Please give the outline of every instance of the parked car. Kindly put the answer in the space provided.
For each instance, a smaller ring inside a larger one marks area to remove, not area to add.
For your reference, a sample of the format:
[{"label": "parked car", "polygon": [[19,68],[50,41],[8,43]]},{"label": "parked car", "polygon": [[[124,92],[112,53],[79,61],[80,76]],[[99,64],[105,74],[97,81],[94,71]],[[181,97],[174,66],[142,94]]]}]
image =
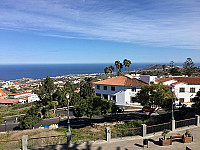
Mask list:
[{"label": "parked car", "polygon": [[149,106],[144,106],[142,109],[143,112],[156,112],[157,110],[157,108],[152,108]]},{"label": "parked car", "polygon": [[176,103],[174,106],[175,109],[179,109],[183,107],[183,104],[181,103]]}]

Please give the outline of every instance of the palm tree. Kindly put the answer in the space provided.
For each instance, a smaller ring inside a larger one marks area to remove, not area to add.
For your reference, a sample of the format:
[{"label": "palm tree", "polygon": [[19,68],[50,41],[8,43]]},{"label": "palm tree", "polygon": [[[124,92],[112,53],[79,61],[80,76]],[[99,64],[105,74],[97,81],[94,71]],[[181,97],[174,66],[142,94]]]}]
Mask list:
[{"label": "palm tree", "polygon": [[129,60],[127,60],[128,71],[129,73],[129,68],[131,64],[131,61]]},{"label": "palm tree", "polygon": [[124,59],[123,63],[125,67],[125,69],[128,65],[128,60],[126,59]]},{"label": "palm tree", "polygon": [[123,68],[123,64],[121,62],[119,65],[119,69],[120,73],[122,68]]},{"label": "palm tree", "polygon": [[114,70],[114,67],[111,65],[108,67],[110,72],[111,74]]},{"label": "palm tree", "polygon": [[110,70],[109,67],[105,67],[104,69],[104,73],[107,75],[109,72],[110,74]]},{"label": "palm tree", "polygon": [[117,68],[118,70],[119,72],[120,65],[120,61],[115,61],[116,70]]}]

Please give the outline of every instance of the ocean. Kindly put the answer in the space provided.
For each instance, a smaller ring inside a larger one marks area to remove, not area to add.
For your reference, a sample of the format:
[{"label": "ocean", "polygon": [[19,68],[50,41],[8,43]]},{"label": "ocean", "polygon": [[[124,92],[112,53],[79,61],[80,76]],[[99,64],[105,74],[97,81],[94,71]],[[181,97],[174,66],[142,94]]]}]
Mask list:
[{"label": "ocean", "polygon": [[[19,79],[24,77],[25,78],[31,78],[35,79],[46,78],[46,76],[50,76],[51,77],[67,75],[72,74],[85,74],[100,73],[104,73],[104,69],[106,66],[113,65],[114,67],[114,64],[105,64],[101,63],[103,64],[36,64],[10,65],[0,65],[0,80],[4,80],[5,81]],[[130,71],[135,70],[133,69],[143,68],[148,66],[152,66],[154,64],[159,64],[157,63],[132,63],[130,67]],[[161,64],[165,64],[163,63],[158,63]]]}]

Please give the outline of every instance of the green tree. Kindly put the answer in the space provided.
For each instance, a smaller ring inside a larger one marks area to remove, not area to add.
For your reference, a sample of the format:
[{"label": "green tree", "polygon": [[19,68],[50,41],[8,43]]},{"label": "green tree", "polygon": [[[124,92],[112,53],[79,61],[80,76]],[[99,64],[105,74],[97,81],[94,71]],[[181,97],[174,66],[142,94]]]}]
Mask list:
[{"label": "green tree", "polygon": [[131,61],[129,60],[127,60],[127,62],[128,71],[129,73],[130,64],[131,66]]},{"label": "green tree", "polygon": [[184,63],[184,74],[190,76],[194,73],[195,69],[194,67],[194,63],[191,58],[187,58],[185,62]]},{"label": "green tree", "polygon": [[37,93],[43,105],[47,105],[49,101],[52,101],[53,99],[53,97],[52,96],[55,90],[55,88],[53,80],[48,76],[47,77],[42,83],[42,86],[39,87],[39,91]]},{"label": "green tree", "polygon": [[104,72],[107,76],[109,72],[110,74],[110,70],[109,67],[105,67],[104,70]]},{"label": "green tree", "polygon": [[174,61],[170,61],[170,68],[173,68],[174,66]]},{"label": "green tree", "polygon": [[94,94],[93,87],[92,78],[85,78],[85,80],[81,81],[80,86],[80,96],[84,98],[86,98],[88,95],[89,97],[92,96]]},{"label": "green tree", "polygon": [[115,64],[116,68],[118,71],[119,72],[120,65],[120,61],[115,61]]},{"label": "green tree", "polygon": [[165,71],[165,70],[167,66],[164,64],[162,66],[163,71]]},{"label": "green tree", "polygon": [[181,72],[179,68],[178,67],[174,67],[169,69],[169,73],[173,76],[177,76],[181,75]]},{"label": "green tree", "polygon": [[[165,109],[171,109],[170,103],[171,104],[171,99],[172,95],[171,92],[169,88],[163,85],[159,84],[154,84],[152,85],[146,85],[142,87],[141,91],[137,94],[136,98],[139,103],[144,106],[149,106],[151,107],[160,106]],[[167,104],[169,105],[166,105]]]},{"label": "green tree", "polygon": [[125,59],[124,58],[123,63],[125,67],[125,69],[128,65],[128,61],[129,60]]},{"label": "green tree", "polygon": [[195,106],[195,111],[199,116],[200,114],[200,90],[199,90],[196,95],[193,99],[193,102],[195,102],[194,108]]},{"label": "green tree", "polygon": [[89,97],[88,97],[85,99],[80,100],[74,107],[74,115],[77,117],[81,117],[85,115],[86,115],[89,117],[90,121],[92,117],[96,115],[104,115],[108,113],[109,112],[111,112],[112,102],[106,100],[102,100],[101,97],[93,96]]},{"label": "green tree", "polygon": [[114,71],[114,67],[111,65],[107,68],[109,68],[109,73],[112,73]]},{"label": "green tree", "polygon": [[19,118],[19,127],[22,129],[26,129],[31,127],[33,128],[35,124],[41,121],[41,117],[39,111],[40,108],[36,107],[37,106],[33,106],[27,111],[26,115]]},{"label": "green tree", "polygon": [[70,100],[71,100],[75,92],[74,92],[76,88],[75,87],[71,82],[67,81],[63,87],[62,88],[58,88],[54,94],[53,93],[53,97],[54,101],[58,101],[58,106],[62,107],[67,106],[67,102],[66,93],[69,93],[70,95]]}]

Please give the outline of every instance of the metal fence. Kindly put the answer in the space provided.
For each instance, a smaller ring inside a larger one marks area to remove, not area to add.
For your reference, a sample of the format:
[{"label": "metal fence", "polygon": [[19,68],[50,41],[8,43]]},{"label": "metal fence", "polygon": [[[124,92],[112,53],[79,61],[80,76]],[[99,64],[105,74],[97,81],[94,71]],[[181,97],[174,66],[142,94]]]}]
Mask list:
[{"label": "metal fence", "polygon": [[111,138],[115,138],[120,137],[130,136],[141,135],[141,127],[137,127],[139,128],[132,128],[120,129],[112,130],[111,134]]},{"label": "metal fence", "polygon": [[188,119],[187,119],[176,121],[175,126],[177,128],[188,126],[192,125],[196,125],[196,118],[190,118]]},{"label": "metal fence", "polygon": [[65,144],[67,141],[66,135],[59,135],[57,136],[50,136],[46,137],[30,138],[28,140],[28,148],[36,147],[40,147],[52,145],[63,144]]},{"label": "metal fence", "polygon": [[169,129],[170,131],[171,127],[171,122],[166,122],[168,123],[164,123],[155,125],[147,126],[147,134],[153,133],[157,132],[162,131],[165,129]]}]

